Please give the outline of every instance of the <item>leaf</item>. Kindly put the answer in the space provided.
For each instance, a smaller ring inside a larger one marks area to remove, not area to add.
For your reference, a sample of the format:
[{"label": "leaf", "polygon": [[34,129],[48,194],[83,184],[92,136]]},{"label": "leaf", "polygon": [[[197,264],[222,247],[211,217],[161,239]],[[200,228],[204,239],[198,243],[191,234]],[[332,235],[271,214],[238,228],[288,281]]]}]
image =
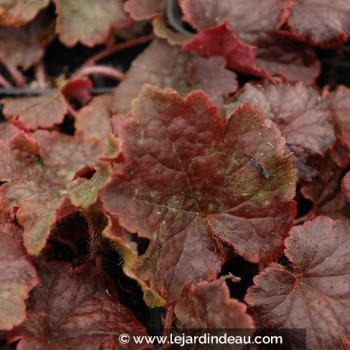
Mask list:
[{"label": "leaf", "polygon": [[16,214],[17,221],[24,228],[23,241],[28,253],[32,255],[39,255],[39,254],[45,246],[47,240],[50,233],[53,228],[55,223],[77,211],[77,209],[70,204],[61,194],[61,198],[40,197],[35,195],[31,198],[29,198],[22,203]]},{"label": "leaf", "polygon": [[280,76],[285,80],[295,81],[298,80],[308,85],[315,84],[321,70],[321,66],[314,49],[300,42],[296,42],[287,38],[282,38],[276,35],[269,35],[258,41],[257,42],[256,62],[258,66],[267,71],[271,76],[276,77]]},{"label": "leaf", "polygon": [[182,0],[180,4],[184,13],[184,18],[200,32],[193,41],[184,45],[185,49],[189,48],[206,56],[219,55],[227,59],[228,67],[241,72],[265,78],[270,78],[274,76],[280,76],[288,80],[301,80],[308,84],[314,84],[320,72],[320,64],[314,51],[308,46],[280,36],[278,30],[288,17],[293,1],[289,0],[266,0],[257,2],[240,0],[206,1]]},{"label": "leaf", "polygon": [[33,20],[34,18],[40,10],[48,6],[50,0],[37,0],[33,2],[32,0],[0,0],[0,24],[8,26],[22,26],[27,23]]},{"label": "leaf", "polygon": [[113,114],[110,107],[111,103],[111,95],[101,95],[103,96],[98,96],[92,99],[90,103],[79,110],[76,115],[75,126],[77,132],[82,134],[86,136],[94,137],[100,140],[103,144],[108,145],[108,135],[112,132],[112,128],[110,118]]},{"label": "leaf", "polygon": [[8,213],[1,211],[0,212],[0,231],[4,234],[12,235],[14,239],[15,237],[19,242],[22,238],[23,234],[23,230],[18,224],[13,221]]},{"label": "leaf", "polygon": [[182,44],[191,37],[191,35],[180,32],[173,28],[168,25],[167,20],[166,20],[164,15],[159,15],[152,20],[153,32],[155,36],[161,39],[165,39],[170,45],[180,45]]},{"label": "leaf", "polygon": [[[13,136],[18,132],[19,132],[19,129],[13,125],[9,123],[1,123],[0,126],[0,140],[4,141],[9,139]],[[4,114],[4,111],[3,112]]]},{"label": "leaf", "polygon": [[216,57],[207,59],[191,53],[182,53],[178,47],[172,46],[161,40],[154,40],[150,46],[136,59],[133,62],[131,67],[122,83],[115,89],[112,110],[121,113],[125,113],[130,111],[132,99],[136,98],[141,89],[144,84],[149,83],[156,85],[162,88],[169,87],[173,88],[184,96],[195,89],[201,88],[210,96],[212,103],[216,104],[221,108],[224,99],[227,95],[234,92],[238,87],[235,74],[225,69],[225,63],[222,58]]},{"label": "leaf", "polygon": [[[212,330],[217,329],[224,330],[243,329],[247,329],[247,335],[254,333],[254,324],[251,316],[246,313],[247,306],[235,299],[230,299],[230,292],[224,280],[216,280],[212,282],[203,281],[197,284],[192,284],[184,289],[180,300],[175,308],[175,312],[177,319],[177,326],[180,330],[197,329],[203,330],[208,329]],[[236,347],[240,349],[241,347]]]},{"label": "leaf", "polygon": [[78,171],[86,166],[94,166],[96,161],[102,153],[104,149],[99,141],[95,139],[89,139],[79,135],[72,136],[62,134],[55,132],[40,131],[33,133],[33,137],[40,147],[40,156],[43,162],[57,178],[61,180],[63,183],[73,179]]},{"label": "leaf", "polygon": [[39,15],[31,22],[24,26],[18,28],[2,26],[0,28],[0,51],[1,59],[10,66],[18,66],[27,69],[40,61],[44,54],[44,50],[46,47],[52,40],[54,36],[54,21],[43,15]]},{"label": "leaf", "polygon": [[85,77],[76,77],[78,78],[73,78],[66,83],[61,89],[61,92],[67,100],[72,101],[76,101],[84,105],[91,100],[92,96],[90,95],[90,91],[93,87],[91,80]]},{"label": "leaf", "polygon": [[332,152],[332,159],[336,162],[338,166],[342,168],[346,168],[350,163],[350,128],[349,124],[350,120],[350,89],[344,86],[339,85],[335,91],[330,94],[329,93],[330,107],[333,113],[336,133],[338,141],[338,148]]},{"label": "leaf", "polygon": [[235,101],[228,108],[228,116],[238,107],[247,101],[255,106],[262,111],[264,117],[273,121],[277,124],[286,140],[288,148],[294,153],[293,161],[298,174],[299,180],[305,180],[309,181],[317,175],[319,164],[319,158],[323,156],[334,144],[336,140],[331,113],[327,100],[322,98],[319,92],[313,88],[307,87],[300,82],[294,83],[288,83],[270,84],[266,82],[262,84],[255,84],[247,83],[237,96]]},{"label": "leaf", "polygon": [[292,41],[288,39],[283,39],[275,35],[270,34],[265,36],[256,42],[255,46],[247,44],[240,39],[227,22],[222,24],[202,31],[196,34],[192,40],[187,42],[182,45],[182,49],[186,51],[194,51],[207,57],[216,56],[221,56],[225,58],[227,62],[227,67],[239,72],[247,74],[254,75],[271,80],[273,76],[280,76],[285,79],[296,80],[302,80],[309,84],[314,83],[320,71],[320,62],[318,61],[314,51],[306,46]]},{"label": "leaf", "polygon": [[[26,321],[10,333],[8,338],[13,342],[19,340],[18,347],[24,350],[30,350],[34,348],[38,350],[50,349],[68,350],[119,349],[118,335],[122,333],[145,335],[145,329],[132,313],[124,306],[117,301],[112,281],[105,273],[97,273],[89,263],[73,269],[70,264],[59,262],[49,263],[41,262],[39,268],[41,283],[34,291],[30,300],[31,310]],[[130,344],[126,349],[132,349],[132,344]]]},{"label": "leaf", "polygon": [[256,75],[263,78],[272,79],[268,72],[267,72],[256,64],[256,47],[247,44],[241,41],[227,22],[219,25],[197,33],[193,39],[183,44],[182,49],[186,51],[194,51],[205,56],[221,56],[225,58],[227,67],[246,74]]},{"label": "leaf", "polygon": [[0,330],[9,330],[23,322],[25,318],[26,312],[25,299],[29,298],[29,292],[39,283],[36,271],[21,248],[17,240],[13,238],[10,234],[3,232],[1,227],[0,236],[0,259],[1,263],[0,268],[0,278],[1,282],[0,289]]},{"label": "leaf", "polygon": [[164,12],[165,10],[165,5],[166,1],[162,0],[150,0],[146,1],[140,0],[127,0],[124,6],[125,10],[130,14],[131,18],[138,21],[140,20],[149,19],[155,16]]},{"label": "leaf", "polygon": [[32,130],[43,128],[50,128],[57,124],[59,124],[63,122],[64,117],[68,110],[66,101],[60,90],[53,91],[55,92],[33,97],[15,98],[5,98],[0,101],[4,106],[3,113],[8,120],[15,118],[19,120],[27,129]]},{"label": "leaf", "polygon": [[82,2],[78,2],[74,0],[55,0],[56,8],[58,15],[56,25],[56,31],[59,35],[60,41],[70,48],[79,42],[89,47],[105,42],[112,27],[121,27],[128,23],[128,18],[123,9],[122,1],[118,0],[101,0],[97,2],[94,0],[86,0]]},{"label": "leaf", "polygon": [[95,161],[103,150],[102,145],[96,140],[87,140],[80,136],[74,137],[53,132],[37,131],[31,137],[22,132],[18,133],[9,141],[0,144],[2,152],[0,159],[1,168],[0,173],[0,181],[6,182],[0,187],[0,197],[1,209],[16,215],[19,222],[24,228],[24,244],[28,252],[32,255],[38,255],[44,247],[53,225],[61,218],[68,215],[75,210],[65,198],[78,170],[89,165],[93,166]]},{"label": "leaf", "polygon": [[221,119],[217,108],[210,104],[207,96],[201,91],[193,92],[184,100],[171,89],[163,90],[147,85],[142,90],[139,97],[133,104],[132,117],[122,119],[116,125],[116,132],[122,145],[122,152],[125,162],[115,169],[112,182],[102,190],[100,197],[107,212],[118,217],[122,227],[150,240],[150,246],[128,274],[133,274],[144,280],[148,287],[170,301],[177,300],[184,285],[194,281],[215,277],[222,263],[222,254],[217,241],[222,241],[233,247],[240,255],[253,262],[270,260],[280,255],[284,239],[293,220],[295,206],[289,201],[294,197],[295,177],[290,157],[284,157],[284,142],[274,124],[265,121],[257,110],[247,105],[238,110],[226,123]]},{"label": "leaf", "polygon": [[344,194],[346,199],[349,201],[350,201],[350,172],[347,172],[343,179],[341,184],[342,190]]},{"label": "leaf", "polygon": [[336,219],[350,219],[350,204],[346,200],[341,191],[342,172],[339,169],[334,171],[331,177],[326,181],[318,177],[311,182],[303,185],[301,189],[302,195],[313,203],[313,207],[312,211],[314,215],[324,215]]},{"label": "leaf", "polygon": [[96,202],[98,197],[98,193],[104,186],[109,180],[110,173],[110,169],[107,165],[103,163],[99,163],[99,167],[94,174],[90,180],[81,179],[81,183],[76,185],[69,193],[70,199],[73,205],[86,209]]},{"label": "leaf", "polygon": [[241,0],[223,0],[219,1],[211,0],[181,0],[180,3],[184,15],[184,19],[191,25],[199,31],[219,25],[227,21],[240,38],[242,40],[250,44],[254,44],[268,33],[277,31],[282,24],[289,13],[289,8],[292,2],[289,0],[284,0],[280,1],[276,0],[251,1]]},{"label": "leaf", "polygon": [[337,46],[347,40],[350,34],[350,3],[346,0],[340,0],[333,3],[327,0],[303,0],[294,3],[288,22],[292,33],[297,37],[305,40],[313,45],[319,45],[326,48]]},{"label": "leaf", "polygon": [[338,221],[325,217],[318,217],[314,220],[306,222],[303,226],[293,226],[289,239],[287,237],[285,254],[293,264],[293,271],[291,272],[274,263],[271,266],[254,278],[254,286],[249,289],[245,300],[253,309],[257,326],[267,327],[271,325],[280,328],[306,328],[307,334],[307,349],[333,349],[340,348],[341,337],[350,335],[350,317],[348,312],[350,305],[349,291],[350,277],[350,251],[349,236],[350,226],[347,221]]}]

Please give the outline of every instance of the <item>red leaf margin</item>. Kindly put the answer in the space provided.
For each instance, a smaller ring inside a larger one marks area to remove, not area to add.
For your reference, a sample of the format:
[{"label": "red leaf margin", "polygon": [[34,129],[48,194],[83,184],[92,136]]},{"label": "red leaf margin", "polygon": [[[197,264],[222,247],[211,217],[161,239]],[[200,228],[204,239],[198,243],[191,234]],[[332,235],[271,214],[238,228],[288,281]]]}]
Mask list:
[{"label": "red leaf margin", "polygon": [[[290,157],[284,155],[284,141],[278,129],[272,122],[264,120],[260,112],[248,105],[244,106],[225,124],[217,108],[210,103],[207,96],[200,90],[191,93],[184,99],[172,89],[162,90],[147,84],[134,102],[133,116],[122,115],[114,119],[114,127],[122,145],[123,163],[116,168],[110,182],[100,193],[100,199],[106,212],[119,220],[122,227],[151,240],[151,244],[145,255],[140,257],[134,270],[127,261],[127,274],[141,283],[144,290],[155,288],[164,296],[169,294],[170,301],[178,298],[182,288],[177,286],[193,282],[189,274],[211,277],[218,271],[221,259],[220,246],[216,247],[218,240],[233,247],[249,261],[269,261],[283,253],[283,240],[292,224],[295,213],[294,193],[295,174]],[[194,257],[195,251],[198,256],[195,264],[186,267],[186,281],[183,274],[176,273],[177,277],[168,278],[182,255],[181,262],[185,263],[185,254]],[[272,175],[262,176],[260,167],[255,168],[242,151],[255,154],[259,148],[256,159],[263,163],[268,159],[267,166]],[[210,271],[204,270],[200,256],[205,248],[211,260]],[[111,236],[125,248],[129,243],[118,233]],[[172,240],[171,245],[179,247],[170,254],[164,252],[170,243],[168,239]],[[191,193],[196,193],[196,201],[188,193],[188,175],[191,179]],[[184,252],[180,252],[184,243],[182,236],[188,239]],[[246,140],[238,131],[246,129]],[[157,265],[157,275],[152,270],[153,264]],[[233,151],[224,153],[227,147],[233,147]],[[140,282],[141,279],[149,280],[149,285]],[[229,188],[233,189],[230,197],[226,194]],[[191,130],[191,138],[187,137],[186,130]],[[174,228],[168,233],[167,223]],[[172,147],[169,143],[181,140]],[[201,236],[201,245],[195,243]],[[249,192],[254,198],[248,201]],[[247,243],[247,235],[253,243]],[[205,156],[211,160],[207,165]],[[269,196],[268,188],[273,194]],[[166,191],[162,193],[163,185]],[[236,186],[232,187],[233,180]]]},{"label": "red leaf margin", "polygon": [[257,66],[256,61],[256,56],[257,48],[241,41],[228,22],[227,21],[216,26],[197,33],[193,39],[187,42],[182,45],[182,50],[187,51],[194,51],[205,56],[223,56],[226,60],[228,67],[243,73],[250,74],[271,80],[273,79],[268,72],[262,68]]},{"label": "red leaf margin", "polygon": [[[285,254],[292,263],[292,270],[290,271],[283,266],[274,263],[254,278],[254,285],[248,289],[245,299],[249,306],[257,326],[277,328],[307,328],[307,349],[339,349],[345,338],[350,338],[350,317],[348,311],[350,303],[349,285],[350,281],[350,222],[346,220],[334,220],[325,216],[319,216],[298,226],[294,226],[285,242]],[[294,340],[298,343],[298,339]]]},{"label": "red leaf margin", "polygon": [[341,188],[344,195],[346,199],[346,200],[350,202],[350,171],[346,173],[342,180],[341,184]]},{"label": "red leaf margin", "polygon": [[[28,298],[30,290],[39,284],[39,279],[35,269],[24,250],[19,241],[10,234],[5,232],[1,227],[0,230],[0,249],[1,247],[0,258],[1,262],[0,275],[1,286],[0,301],[1,308],[0,313],[0,330],[10,330],[15,326],[17,326],[23,322],[26,316],[26,306],[24,300]],[[16,291],[12,290],[16,287]]]}]

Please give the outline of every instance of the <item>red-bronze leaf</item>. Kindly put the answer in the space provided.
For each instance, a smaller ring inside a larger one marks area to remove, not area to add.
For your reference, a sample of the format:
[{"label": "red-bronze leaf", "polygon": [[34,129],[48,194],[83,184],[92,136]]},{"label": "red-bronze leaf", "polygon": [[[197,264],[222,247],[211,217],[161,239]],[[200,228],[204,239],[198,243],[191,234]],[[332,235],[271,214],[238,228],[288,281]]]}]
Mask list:
[{"label": "red-bronze leaf", "polygon": [[0,101],[4,106],[3,113],[8,120],[15,118],[21,122],[28,130],[34,130],[40,128],[52,128],[55,124],[59,124],[62,122],[67,111],[67,104],[64,97],[58,89],[57,91],[39,96],[19,98],[5,98]]},{"label": "red-bronze leaf", "polygon": [[271,80],[273,76],[280,76],[285,79],[292,80],[301,80],[309,84],[314,83],[320,71],[320,64],[313,50],[305,45],[271,34],[263,36],[262,39],[256,41],[255,46],[243,42],[233,30],[227,22],[217,26],[201,31],[190,41],[182,45],[183,50],[191,50],[199,53],[205,56],[221,56],[226,59],[228,67],[242,73],[254,75]]},{"label": "red-bronze leaf", "polygon": [[256,64],[256,47],[245,43],[240,39],[227,22],[200,32],[190,41],[182,45],[182,49],[186,51],[194,51],[206,56],[221,56],[225,58],[227,67],[243,73],[259,76],[259,77],[271,79],[270,74]]},{"label": "red-bronze leaf", "polygon": [[[319,176],[309,183],[303,184],[301,191],[302,195],[313,203],[313,207],[309,215],[311,216],[322,215],[330,217],[334,219],[350,219],[350,203],[345,199],[341,189],[342,172],[338,169],[335,169],[326,175],[331,177],[328,179],[323,179]],[[321,175],[325,175],[328,169],[323,169]],[[344,184],[342,190],[345,191]]]},{"label": "red-bronze leaf", "polygon": [[212,282],[203,281],[197,284],[192,284],[184,289],[179,302],[176,306],[175,311],[177,318],[177,326],[181,329],[228,329],[232,330],[236,328],[243,329],[251,329],[247,334],[252,334],[254,330],[254,324],[251,316],[246,313],[247,306],[235,299],[230,299],[230,292],[224,280],[216,280]]},{"label": "red-bronze leaf", "polygon": [[0,262],[1,260],[0,270],[0,330],[9,330],[24,321],[26,312],[26,308],[24,300],[28,298],[30,290],[38,284],[38,280],[36,272],[33,266],[27,259],[26,255],[23,250],[18,241],[9,234],[0,229]]},{"label": "red-bronze leaf", "polygon": [[325,217],[317,217],[314,221],[307,221],[304,225],[294,227],[286,241],[286,248],[285,253],[293,265],[292,273],[276,263],[254,278],[254,286],[249,289],[245,300],[253,309],[257,326],[265,327],[270,326],[285,328],[306,328],[307,334],[307,349],[341,349],[341,338],[350,336],[350,295],[349,291],[350,281],[350,224],[346,221],[335,220]]},{"label": "red-bronze leaf", "polygon": [[123,82],[115,89],[112,110],[121,113],[125,113],[130,111],[132,100],[137,97],[143,85],[147,83],[151,83],[162,88],[171,87],[178,91],[181,95],[185,96],[194,89],[203,89],[210,97],[212,102],[222,108],[224,99],[227,95],[236,91],[238,87],[235,73],[225,69],[225,60],[219,57],[205,58],[193,53],[182,53],[178,47],[172,46],[161,40],[155,40],[133,63]]},{"label": "red-bronze leaf", "polygon": [[184,15],[185,20],[195,28],[201,30],[216,26],[227,21],[241,39],[248,43],[253,44],[267,33],[277,31],[288,15],[292,2],[291,0],[262,0],[258,1],[244,0],[223,0],[219,1],[211,0],[181,0],[180,2]]},{"label": "red-bronze leaf", "polygon": [[[75,269],[66,263],[46,263],[41,260],[39,268],[41,283],[34,291],[30,300],[31,310],[25,322],[10,333],[8,337],[11,342],[20,340],[18,348],[24,350],[41,349],[74,350],[119,349],[118,335],[122,333],[145,335],[145,329],[132,313],[124,306],[117,301],[113,283],[106,274],[95,272],[93,266],[87,264]],[[133,349],[134,344],[125,345],[125,349]]]},{"label": "red-bronze leaf", "polygon": [[272,77],[280,77],[284,80],[294,81],[298,80],[308,85],[315,84],[321,70],[321,65],[319,60],[318,60],[314,49],[301,42],[297,42],[287,38],[282,38],[277,35],[269,35],[260,40],[256,43],[257,47],[256,60],[257,65],[268,72]]},{"label": "red-bronze leaf", "polygon": [[112,182],[99,195],[108,213],[118,216],[121,226],[151,240],[149,248],[129,273],[146,281],[150,289],[170,300],[176,300],[180,295],[183,286],[196,280],[215,276],[222,264],[222,256],[217,240],[224,241],[248,260],[254,262],[270,260],[280,255],[283,249],[283,241],[292,223],[294,212],[293,198],[295,189],[295,177],[290,156],[284,154],[285,143],[276,126],[269,121],[265,121],[258,110],[248,105],[243,106],[225,123],[206,95],[200,91],[193,92],[184,100],[171,89],[162,90],[148,85],[143,88],[138,99],[133,102],[132,117],[122,119],[115,125],[117,134],[121,142],[125,163],[119,165],[114,173]]},{"label": "red-bronze leaf", "polygon": [[77,132],[84,134],[86,136],[90,136],[100,140],[103,144],[108,145],[108,135],[112,132],[112,128],[110,118],[114,114],[110,111],[111,99],[112,95],[102,95],[94,98],[89,104],[85,106],[77,112],[76,117],[75,125]]},{"label": "red-bronze leaf", "polygon": [[260,109],[265,117],[275,122],[281,130],[282,135],[286,138],[287,146],[294,154],[293,160],[300,180],[310,180],[317,175],[319,166],[317,160],[325,154],[334,144],[336,140],[331,111],[327,100],[321,97],[320,93],[315,89],[307,87],[301,83],[289,83],[271,84],[267,83],[261,84],[246,84],[242,90],[237,96],[235,102],[228,107],[228,115],[243,103],[248,102]]},{"label": "red-bronze leaf", "polygon": [[92,84],[91,80],[85,77],[79,77],[77,78],[73,78],[66,83],[61,89],[61,93],[65,96],[66,99],[70,101],[70,100],[77,101],[83,105],[84,105],[89,101],[91,100],[91,96],[89,91],[93,88],[93,84]]},{"label": "red-bronze leaf", "polygon": [[0,181],[5,182],[0,188],[0,199],[1,209],[15,215],[24,229],[24,244],[28,252],[33,255],[38,255],[45,245],[48,236],[55,222],[61,218],[71,213],[74,209],[65,198],[78,170],[86,166],[93,166],[95,161],[105,148],[98,140],[88,139],[78,135],[74,137],[53,132],[37,131],[31,137],[21,131],[7,142],[0,142],[1,153],[0,160]]}]

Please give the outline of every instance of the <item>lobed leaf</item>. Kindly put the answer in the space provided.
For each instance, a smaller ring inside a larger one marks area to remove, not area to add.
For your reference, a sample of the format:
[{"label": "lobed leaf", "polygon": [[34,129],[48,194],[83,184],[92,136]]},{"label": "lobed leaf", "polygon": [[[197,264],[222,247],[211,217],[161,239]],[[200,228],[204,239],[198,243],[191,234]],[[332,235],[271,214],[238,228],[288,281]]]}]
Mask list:
[{"label": "lobed leaf", "polygon": [[43,15],[39,15],[31,22],[26,25],[17,28],[4,26],[0,26],[0,51],[1,59],[10,66],[18,66],[27,69],[40,61],[44,55],[44,51],[46,47],[52,40],[54,36],[54,21]]},{"label": "lobed leaf", "polygon": [[272,326],[282,328],[307,328],[307,349],[321,349],[340,348],[342,343],[341,339],[350,335],[350,321],[349,317],[350,297],[349,291],[350,279],[350,235],[350,226],[347,221],[333,220],[326,217],[318,217],[300,226],[296,226],[292,228],[290,236],[286,241],[286,248],[285,253],[293,265],[293,271],[289,271],[274,263],[264,271],[254,278],[254,286],[249,289],[245,300],[253,309],[257,326]]},{"label": "lobed leaf", "polygon": [[29,136],[21,131],[7,142],[2,142],[0,146],[2,151],[0,159],[1,168],[0,173],[0,181],[5,182],[0,188],[0,197],[1,209],[16,215],[19,222],[24,227],[24,244],[28,252],[33,255],[38,255],[45,245],[46,241],[53,226],[60,218],[68,215],[75,210],[65,198],[76,174],[80,169],[86,166],[93,166],[95,161],[103,151],[103,146],[97,140],[85,139],[81,136],[74,137],[53,132],[38,131]]},{"label": "lobed leaf", "polygon": [[181,0],[180,3],[184,15],[184,19],[191,25],[199,31],[219,25],[227,21],[240,38],[242,40],[250,44],[254,44],[268,33],[277,31],[283,23],[289,13],[289,9],[293,2],[289,0],[264,0],[260,1],[242,0],[222,0],[218,2],[214,0]]},{"label": "lobed leaf", "polygon": [[107,212],[118,217],[121,226],[150,240],[150,246],[146,252],[127,273],[144,281],[148,288],[170,301],[177,300],[184,285],[200,280],[215,277],[221,265],[223,258],[218,240],[231,246],[242,256],[252,262],[271,260],[281,254],[284,239],[293,221],[294,205],[290,202],[294,195],[295,179],[291,158],[284,156],[284,141],[275,125],[264,120],[258,111],[247,104],[236,111],[226,123],[221,119],[217,108],[210,104],[206,95],[202,91],[193,92],[184,100],[171,89],[161,90],[151,86],[145,86],[133,104],[132,116],[120,119],[115,128],[121,143],[124,162],[118,166],[113,175],[113,180],[101,191],[100,198]]},{"label": "lobed leaf", "polygon": [[18,241],[9,234],[4,232],[1,227],[0,234],[0,259],[1,263],[0,268],[0,278],[1,282],[0,287],[0,330],[10,330],[24,321],[26,314],[26,310],[25,299],[29,298],[29,293],[39,282],[35,269],[29,261],[26,255],[23,251]]},{"label": "lobed leaf", "polygon": [[79,170],[87,166],[93,167],[96,161],[102,153],[104,149],[100,141],[95,139],[86,138],[81,135],[72,136],[58,133],[59,132],[50,132],[42,130],[39,130],[32,134],[33,139],[40,145],[40,156],[43,162],[55,176],[56,178],[61,179],[64,184],[73,179]]},{"label": "lobed leaf", "polygon": [[241,72],[267,78],[279,75],[288,80],[299,80],[309,83],[314,83],[320,72],[320,64],[314,51],[307,46],[279,36],[277,31],[288,17],[292,1],[288,0],[279,1],[275,0],[254,1],[226,0],[218,2],[212,1],[204,1],[182,0],[180,3],[186,20],[199,31],[194,40],[184,45],[184,48],[194,50],[207,56],[220,55],[226,58],[229,67]]},{"label": "lobed leaf", "polygon": [[288,24],[290,27],[292,33],[298,38],[304,39],[313,45],[319,45],[323,47],[332,47],[337,46],[348,39],[350,34],[350,3],[346,0],[339,0],[335,2],[331,2],[327,0],[304,0],[295,2],[288,20]]},{"label": "lobed leaf", "polygon": [[94,137],[102,142],[102,143],[107,145],[108,141],[108,135],[112,132],[112,128],[110,118],[112,114],[110,106],[112,101],[111,100],[111,95],[102,95],[94,98],[90,103],[79,110],[76,115],[75,122],[75,127],[77,132],[82,134],[86,136]]},{"label": "lobed leaf", "polygon": [[97,2],[94,0],[77,1],[73,0],[55,0],[57,13],[56,31],[59,35],[60,41],[70,48],[79,42],[90,47],[105,42],[112,27],[121,27],[128,23],[128,17],[123,9],[123,5],[121,0],[101,0]]},{"label": "lobed leaf", "polygon": [[224,280],[216,280],[212,282],[203,281],[197,284],[192,284],[184,289],[180,299],[175,308],[175,312],[177,319],[177,327],[180,329],[199,329],[203,330],[208,329],[227,329],[232,330],[236,328],[249,330],[246,335],[254,333],[254,324],[251,316],[246,313],[247,306],[235,299],[231,299],[229,290]]},{"label": "lobed leaf", "polygon": [[[312,182],[304,184],[301,189],[302,195],[313,203],[312,214],[315,215],[324,215],[336,219],[350,219],[350,203],[348,203],[341,191],[342,172],[337,168],[332,174],[329,174],[330,178],[328,179],[323,179],[320,177],[315,178]],[[326,172],[326,169],[322,170]]]},{"label": "lobed leaf", "polygon": [[259,76],[259,77],[271,79],[271,75],[256,64],[256,47],[242,42],[227,22],[197,33],[193,39],[183,44],[182,49],[186,51],[194,51],[205,56],[221,56],[225,58],[227,67],[243,73]]},{"label": "lobed leaf", "polygon": [[66,101],[61,92],[58,90],[51,93],[33,97],[26,97],[18,99],[12,98],[5,98],[0,101],[4,106],[3,113],[8,120],[14,119],[18,120],[29,130],[33,130],[41,128],[50,128],[57,124],[59,124],[63,122],[64,117],[68,110]]},{"label": "lobed leaf", "polygon": [[336,140],[333,124],[332,114],[327,100],[322,98],[319,92],[312,88],[307,87],[300,82],[296,83],[288,83],[270,84],[266,82],[262,84],[255,84],[247,83],[235,98],[235,102],[228,106],[228,116],[238,107],[247,101],[260,109],[265,117],[273,121],[277,124],[286,140],[289,150],[293,152],[293,159],[295,167],[297,171],[299,180],[310,180],[316,176],[318,172],[319,162],[317,159],[333,146]]},{"label": "lobed leaf", "polygon": [[257,65],[268,72],[272,77],[282,77],[282,80],[296,81],[300,81],[308,85],[315,84],[321,70],[321,66],[314,49],[302,43],[291,40],[287,38],[282,38],[277,35],[269,35],[258,41],[257,42],[256,61]]},{"label": "lobed leaf", "polygon": [[182,49],[186,51],[191,50],[199,53],[205,56],[221,56],[225,58],[227,62],[227,67],[246,74],[254,75],[272,80],[272,76],[280,76],[285,79],[296,80],[302,80],[309,84],[314,83],[320,71],[320,64],[313,50],[304,45],[296,43],[288,39],[284,39],[272,34],[266,35],[256,42],[255,46],[246,44],[238,36],[232,29],[228,22],[224,23],[197,33],[193,39],[183,44]]},{"label": "lobed leaf", "polygon": [[34,1],[30,0],[0,0],[0,25],[13,26],[22,26],[27,23],[33,20],[36,16],[40,10],[48,6],[50,0],[38,0]]},{"label": "lobed leaf", "polygon": [[138,0],[127,0],[124,5],[125,10],[130,14],[131,18],[138,21],[148,19],[153,17],[164,12],[165,8],[166,1],[162,0],[150,0],[146,1]]},{"label": "lobed leaf", "polygon": [[120,113],[125,113],[130,111],[132,100],[137,97],[143,85],[147,83],[156,85],[161,88],[170,87],[176,90],[184,96],[193,90],[200,88],[207,92],[211,99],[212,103],[222,107],[225,97],[229,94],[234,92],[238,87],[235,73],[229,71],[225,69],[225,63],[223,59],[218,57],[214,57],[207,59],[191,53],[182,53],[178,47],[172,46],[161,40],[154,40],[150,46],[136,59],[133,62],[131,67],[122,83],[115,90],[112,105],[113,110]]},{"label": "lobed leaf", "polygon": [[[11,342],[19,341],[18,347],[23,350],[30,350],[34,348],[38,350],[50,349],[69,350],[88,350],[108,348],[119,348],[118,335],[122,333],[146,335],[145,329],[132,313],[124,306],[117,301],[113,284],[106,274],[95,272],[93,266],[86,264],[74,269],[69,264],[60,262],[47,263],[41,262],[39,268],[41,283],[34,291],[30,300],[31,310],[25,322],[10,333],[9,338]],[[125,345],[125,349],[132,349],[133,344]]]}]

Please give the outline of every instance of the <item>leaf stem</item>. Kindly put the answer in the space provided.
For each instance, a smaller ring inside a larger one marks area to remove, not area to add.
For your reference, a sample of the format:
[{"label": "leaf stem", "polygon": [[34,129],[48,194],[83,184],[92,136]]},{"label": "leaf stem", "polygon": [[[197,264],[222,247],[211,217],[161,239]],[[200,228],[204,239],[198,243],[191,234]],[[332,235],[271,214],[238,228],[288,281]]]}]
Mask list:
[{"label": "leaf stem", "polygon": [[150,41],[154,38],[154,34],[150,34],[137,38],[118,44],[108,47],[104,50],[96,54],[87,60],[81,67],[81,69],[95,64],[99,61],[113,54],[134,46],[140,45],[146,43]]},{"label": "leaf stem", "polygon": [[5,88],[9,89],[13,87],[13,86],[4,76],[0,74],[0,85]]},{"label": "leaf stem", "polygon": [[305,221],[313,219],[316,215],[316,208],[312,208],[308,213],[300,217],[295,219],[294,224],[294,225],[298,225],[304,223]]},{"label": "leaf stem", "polygon": [[174,317],[174,314],[175,308],[172,304],[167,308],[165,317],[164,322],[163,332],[163,336],[168,336],[170,333]]},{"label": "leaf stem", "polygon": [[72,117],[77,118],[77,114],[78,115],[76,110],[72,107],[70,103],[66,100],[66,103],[68,112]]},{"label": "leaf stem", "polygon": [[43,62],[39,62],[35,67],[35,71],[36,79],[38,83],[39,88],[45,88],[48,86],[47,81],[45,69]]},{"label": "leaf stem", "polygon": [[75,75],[76,76],[100,75],[117,80],[123,80],[124,76],[124,73],[114,68],[108,66],[96,65],[94,66],[84,67],[79,70]]},{"label": "leaf stem", "polygon": [[101,272],[103,268],[102,245],[102,232],[106,226],[106,218],[101,212],[95,211],[92,207],[83,211],[84,216],[87,221],[89,229],[89,241],[90,255],[90,259],[95,262],[96,269]]},{"label": "leaf stem", "polygon": [[10,74],[12,79],[16,85],[16,86],[21,87],[27,86],[26,85],[26,81],[23,75],[16,67],[9,64],[6,61],[0,53],[0,59],[1,63],[7,70]]},{"label": "leaf stem", "polygon": [[24,77],[22,73],[14,66],[8,65],[3,62],[1,63],[3,63],[10,74],[13,80],[17,86],[22,87],[26,86],[26,82]]}]

